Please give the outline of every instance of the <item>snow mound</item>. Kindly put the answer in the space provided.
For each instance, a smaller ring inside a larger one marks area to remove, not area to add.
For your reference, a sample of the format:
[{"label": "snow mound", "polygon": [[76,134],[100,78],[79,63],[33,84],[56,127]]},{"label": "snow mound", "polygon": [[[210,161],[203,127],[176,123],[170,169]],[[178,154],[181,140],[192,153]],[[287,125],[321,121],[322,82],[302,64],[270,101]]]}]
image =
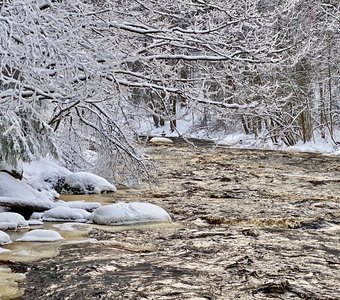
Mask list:
[{"label": "snow mound", "polygon": [[69,221],[82,222],[86,222],[90,214],[90,213],[85,210],[76,208],[71,208],[63,206],[60,206],[53,208],[44,212],[41,218],[45,221]]},{"label": "snow mound", "polygon": [[0,245],[2,245],[6,244],[11,243],[11,240],[8,234],[2,231],[0,231]]},{"label": "snow mound", "polygon": [[44,193],[39,192],[23,181],[16,179],[7,173],[3,172],[0,172],[0,197],[4,198],[5,202],[12,202],[16,204],[26,204],[40,206],[51,206],[53,203],[50,197]]},{"label": "snow mound", "polygon": [[155,222],[170,222],[171,218],[167,212],[162,208],[152,204],[148,203],[137,202],[127,203],[122,202],[114,204],[111,205],[103,206],[97,209],[90,215],[89,219],[94,223],[104,225],[119,225],[140,223]]},{"label": "snow mound", "polygon": [[173,144],[173,141],[171,139],[163,137],[155,137],[151,138],[149,142],[153,144]]},{"label": "snow mound", "polygon": [[30,218],[30,220],[40,220],[41,222],[44,213],[42,212],[33,212]]},{"label": "snow mound", "polygon": [[24,217],[17,213],[9,212],[4,212],[0,213],[0,229],[5,230],[11,229],[26,228],[28,227],[28,223],[24,218]]},{"label": "snow mound", "polygon": [[45,158],[40,160],[24,164],[24,177],[28,182],[32,183],[33,187],[39,190],[44,190],[48,192],[54,191],[52,189],[60,190],[66,176],[72,173],[72,172],[65,168],[57,164],[57,162]]},{"label": "snow mound", "polygon": [[61,240],[63,239],[61,235],[57,232],[52,230],[36,229],[24,234],[24,236],[16,241],[23,241],[42,242],[51,242]]},{"label": "snow mound", "polygon": [[110,183],[104,178],[94,174],[86,172],[76,172],[78,173],[73,173],[66,176],[63,188],[62,193],[71,194],[91,194],[95,193],[97,194],[105,192],[116,192],[116,187]]},{"label": "snow mound", "polygon": [[71,208],[77,208],[93,212],[92,211],[100,207],[101,205],[101,203],[97,202],[86,202],[83,200],[74,201],[70,201],[66,202],[67,201],[58,200],[60,201],[56,202],[56,206],[65,206]]}]

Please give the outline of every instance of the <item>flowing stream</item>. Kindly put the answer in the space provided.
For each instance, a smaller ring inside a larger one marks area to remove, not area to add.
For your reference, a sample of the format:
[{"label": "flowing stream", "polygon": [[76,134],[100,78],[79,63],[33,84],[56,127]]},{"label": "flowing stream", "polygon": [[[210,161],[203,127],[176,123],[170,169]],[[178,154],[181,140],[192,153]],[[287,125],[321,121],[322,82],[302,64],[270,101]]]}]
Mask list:
[{"label": "flowing stream", "polygon": [[[147,154],[157,163],[156,182],[151,189],[145,184],[136,189],[120,190],[111,197],[93,196],[66,196],[63,200],[76,200],[83,199],[94,202],[111,203],[117,201],[146,201],[160,206],[167,210],[174,220],[174,224],[161,224],[134,226],[81,226],[75,231],[60,231],[66,241],[55,243],[24,243],[13,243],[7,248],[17,249],[11,258],[5,253],[0,255],[3,266],[0,270],[0,276],[13,277],[10,281],[17,284],[23,299],[283,299],[340,299],[340,161],[339,157],[308,153],[296,153],[224,148],[201,147],[195,148],[185,145],[158,146],[147,147]],[[43,226],[57,228],[51,223]],[[0,293],[3,293],[0,277]]]}]

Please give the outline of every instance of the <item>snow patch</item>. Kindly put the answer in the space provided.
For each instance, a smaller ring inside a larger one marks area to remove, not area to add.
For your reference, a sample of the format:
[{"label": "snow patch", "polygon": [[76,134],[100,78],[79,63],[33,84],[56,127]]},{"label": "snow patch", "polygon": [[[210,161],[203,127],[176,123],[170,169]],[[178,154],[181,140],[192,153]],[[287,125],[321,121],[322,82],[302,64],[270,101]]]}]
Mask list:
[{"label": "snow patch", "polygon": [[23,228],[27,228],[29,224],[28,223],[24,218],[24,217],[17,213],[9,212],[4,212],[0,213],[0,229],[5,230]]},{"label": "snow patch", "polygon": [[56,202],[56,206],[63,206],[71,208],[77,208],[89,211],[92,211],[100,207],[101,205],[101,203],[97,202],[85,202],[84,200],[72,201],[68,201],[58,200],[60,201]]},{"label": "snow patch", "polygon": [[27,204],[41,206],[39,205],[50,206],[54,203],[50,199],[46,194],[42,193],[28,185],[28,184],[22,181],[16,179],[10,175],[4,172],[0,172],[0,197],[6,198],[6,202],[9,201],[18,204]]},{"label": "snow patch", "polygon": [[40,220],[41,222],[44,213],[42,212],[33,212],[33,213],[30,218],[30,220]]},{"label": "snow patch", "polygon": [[122,202],[110,205],[104,206],[97,209],[90,215],[89,219],[94,223],[104,225],[119,225],[140,223],[155,222],[170,222],[171,218],[167,212],[163,209],[155,205],[149,203],[137,202],[127,203]]},{"label": "snow patch", "polygon": [[0,230],[0,245],[4,245],[12,242],[11,241],[11,240],[8,234]]},{"label": "snow patch", "polygon": [[66,176],[62,193],[71,194],[69,193],[80,194],[90,194],[95,193],[97,194],[105,192],[116,192],[116,187],[110,183],[104,178],[94,174],[86,172],[78,172],[76,173],[72,173]]},{"label": "snow patch", "polygon": [[163,137],[155,137],[151,138],[149,142],[153,144],[173,144],[173,141],[171,139]]},{"label": "snow patch", "polygon": [[61,166],[56,162],[48,159],[44,157],[43,159],[24,164],[23,168],[24,170],[24,180],[30,183],[34,189],[40,190],[44,193],[51,199],[57,198],[60,195],[54,189],[59,189],[64,180],[66,176],[72,173],[72,172],[65,168]]},{"label": "snow patch", "polygon": [[41,218],[45,221],[69,221],[82,222],[86,222],[90,214],[90,213],[83,209],[75,208],[71,208],[63,206],[60,206],[53,208],[44,212]]},{"label": "snow patch", "polygon": [[57,232],[52,230],[36,229],[24,234],[22,238],[17,239],[17,241],[21,241],[40,242],[51,242],[61,240],[63,239],[61,235]]},{"label": "snow patch", "polygon": [[335,155],[336,153],[335,148],[333,144],[332,143],[320,138],[321,139],[315,139],[315,141],[311,141],[307,142],[299,141],[296,145],[287,147],[286,146],[285,150],[295,152],[313,152],[330,153],[334,152]]}]

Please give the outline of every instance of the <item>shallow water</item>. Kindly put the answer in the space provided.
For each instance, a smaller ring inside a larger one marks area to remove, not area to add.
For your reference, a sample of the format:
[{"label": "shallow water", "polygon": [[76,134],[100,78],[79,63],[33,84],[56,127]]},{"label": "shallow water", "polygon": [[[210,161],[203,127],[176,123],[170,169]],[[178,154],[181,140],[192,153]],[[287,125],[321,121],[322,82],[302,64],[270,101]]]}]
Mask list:
[{"label": "shallow water", "polygon": [[[111,247],[133,249],[137,251],[145,248],[111,241],[99,242],[95,237],[96,233],[90,234],[93,232],[116,232],[136,230],[164,230],[174,228],[182,228],[183,224],[173,223],[134,224],[126,226],[108,226],[92,224],[69,222],[44,222],[44,224],[31,226],[29,229],[22,229],[8,232],[13,243],[3,246],[3,249],[10,251],[0,252],[0,264],[4,264],[13,265],[22,264],[26,265],[44,259],[50,259],[59,255],[59,248],[66,245],[79,245],[82,247],[88,244],[94,244],[98,243],[107,247]],[[25,290],[23,283],[25,279],[25,275],[19,271],[14,274],[9,267],[0,267],[0,299],[16,299],[23,296]],[[15,241],[20,238],[31,229],[46,229],[58,231],[65,240],[53,242],[19,242]],[[69,201],[76,201],[83,200],[87,202],[98,202],[104,205],[114,203],[125,190],[113,194],[95,195],[62,195],[58,200]]]},{"label": "shallow water", "polygon": [[[114,228],[113,232],[104,228],[93,228],[81,243],[65,243],[59,247],[59,254],[55,257],[31,263],[27,266],[25,299],[267,299],[340,299],[339,271],[340,267],[340,158],[316,154],[230,149],[193,148],[184,146],[151,146],[146,150],[159,166],[156,172],[158,181],[152,190],[146,185],[136,189],[120,191],[111,198],[104,197],[105,204],[114,201],[147,201],[162,207],[169,212],[176,223],[172,226],[155,229],[147,226],[134,228]],[[102,201],[92,197],[95,202]],[[72,200],[85,199],[81,197]]]}]

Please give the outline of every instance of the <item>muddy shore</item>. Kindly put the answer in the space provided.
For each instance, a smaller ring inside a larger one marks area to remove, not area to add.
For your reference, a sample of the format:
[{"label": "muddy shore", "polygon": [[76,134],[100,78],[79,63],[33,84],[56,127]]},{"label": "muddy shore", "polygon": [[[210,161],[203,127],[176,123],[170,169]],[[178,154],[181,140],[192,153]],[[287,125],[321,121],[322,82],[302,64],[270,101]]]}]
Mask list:
[{"label": "muddy shore", "polygon": [[229,149],[194,148],[183,146],[150,146],[146,152],[157,163],[157,182],[150,191],[148,185],[116,194],[116,200],[135,201],[146,201],[159,205],[168,211],[175,222],[182,225],[171,228],[135,229],[112,233],[99,230],[92,231],[89,235],[101,242],[67,245],[61,246],[58,257],[12,267],[26,273],[25,293],[22,299],[276,299],[340,299],[340,158],[318,154]]}]

